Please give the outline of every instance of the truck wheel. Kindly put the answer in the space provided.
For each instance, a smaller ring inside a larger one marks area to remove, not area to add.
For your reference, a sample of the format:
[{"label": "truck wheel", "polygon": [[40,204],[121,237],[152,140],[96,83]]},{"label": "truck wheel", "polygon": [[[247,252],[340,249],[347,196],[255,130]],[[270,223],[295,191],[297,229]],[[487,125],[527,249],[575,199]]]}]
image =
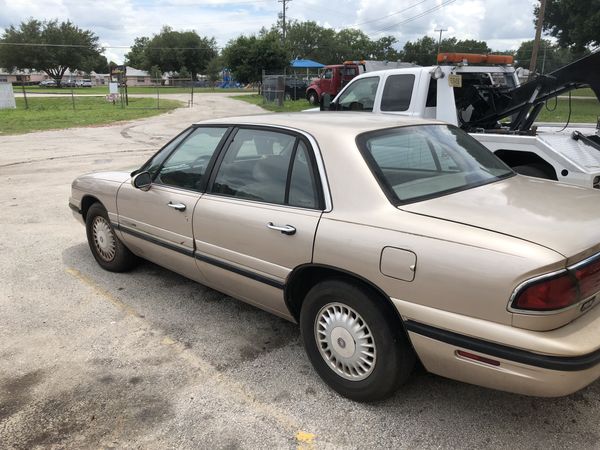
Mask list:
[{"label": "truck wheel", "polygon": [[406,335],[392,315],[387,312],[383,299],[366,287],[339,279],[331,279],[318,284],[309,291],[302,305],[300,323],[302,337],[307,354],[318,374],[329,386],[342,395],[356,401],[376,401],[391,396],[409,376],[415,364],[416,357]]},{"label": "truck wheel", "polygon": [[310,91],[307,96],[307,98],[310,104],[313,105],[317,105],[319,102],[319,98],[316,92],[314,91]]},{"label": "truck wheel", "polygon": [[521,165],[513,167],[512,169],[519,174],[527,176],[541,178],[543,179],[556,180],[555,176],[549,173],[547,169],[542,166],[535,164],[529,165]]}]

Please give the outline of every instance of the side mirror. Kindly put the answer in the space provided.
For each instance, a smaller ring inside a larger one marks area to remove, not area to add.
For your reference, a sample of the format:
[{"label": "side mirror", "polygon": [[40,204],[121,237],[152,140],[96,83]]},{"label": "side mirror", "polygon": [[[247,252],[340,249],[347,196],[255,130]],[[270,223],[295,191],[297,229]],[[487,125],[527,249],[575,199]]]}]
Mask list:
[{"label": "side mirror", "polygon": [[136,189],[140,189],[144,191],[148,191],[151,187],[152,181],[151,175],[146,171],[137,174],[131,179],[131,183]]},{"label": "side mirror", "polygon": [[320,111],[332,110],[331,109],[331,95],[327,93],[326,93],[321,96],[320,103]]}]

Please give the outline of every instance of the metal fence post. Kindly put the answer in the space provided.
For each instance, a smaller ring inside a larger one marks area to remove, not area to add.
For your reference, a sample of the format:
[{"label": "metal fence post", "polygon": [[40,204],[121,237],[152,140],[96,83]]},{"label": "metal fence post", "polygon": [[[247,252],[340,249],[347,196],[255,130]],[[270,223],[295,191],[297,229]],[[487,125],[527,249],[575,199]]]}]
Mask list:
[{"label": "metal fence post", "polygon": [[191,83],[191,107],[193,107],[194,101],[194,81],[192,78]]},{"label": "metal fence post", "polygon": [[29,109],[28,105],[28,101],[27,97],[24,83],[24,79],[22,78],[21,77],[22,85],[22,89],[25,105],[25,109]]}]

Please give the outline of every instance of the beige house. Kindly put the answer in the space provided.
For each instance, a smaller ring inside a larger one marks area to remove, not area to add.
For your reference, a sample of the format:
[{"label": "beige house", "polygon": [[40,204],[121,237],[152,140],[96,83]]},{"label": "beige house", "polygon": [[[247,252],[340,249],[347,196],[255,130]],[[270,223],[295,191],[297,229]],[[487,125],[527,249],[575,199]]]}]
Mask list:
[{"label": "beige house", "polygon": [[24,82],[27,84],[37,84],[44,79],[48,78],[44,72],[40,72],[28,70],[22,70],[10,71],[6,69],[0,68],[0,82],[5,82],[17,84]]},{"label": "beige house", "polygon": [[151,86],[156,84],[152,78],[149,72],[131,67],[127,66],[126,71],[126,78],[128,86]]}]

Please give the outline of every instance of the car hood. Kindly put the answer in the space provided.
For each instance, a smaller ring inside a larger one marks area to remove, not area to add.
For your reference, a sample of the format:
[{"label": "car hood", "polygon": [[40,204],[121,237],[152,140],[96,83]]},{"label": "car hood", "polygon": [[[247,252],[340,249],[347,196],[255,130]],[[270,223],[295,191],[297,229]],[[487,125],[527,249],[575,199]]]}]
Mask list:
[{"label": "car hood", "polygon": [[83,175],[78,178],[80,180],[91,180],[89,179],[109,181],[121,183],[127,181],[131,176],[131,171],[111,171],[109,172],[99,172],[91,173]]},{"label": "car hood", "polygon": [[582,257],[600,250],[600,191],[551,181],[517,175],[507,179],[433,199],[411,204],[399,206],[402,210],[484,229],[518,238],[538,244],[558,252],[568,258],[577,256]]}]

